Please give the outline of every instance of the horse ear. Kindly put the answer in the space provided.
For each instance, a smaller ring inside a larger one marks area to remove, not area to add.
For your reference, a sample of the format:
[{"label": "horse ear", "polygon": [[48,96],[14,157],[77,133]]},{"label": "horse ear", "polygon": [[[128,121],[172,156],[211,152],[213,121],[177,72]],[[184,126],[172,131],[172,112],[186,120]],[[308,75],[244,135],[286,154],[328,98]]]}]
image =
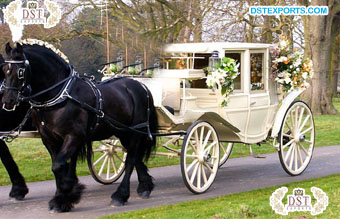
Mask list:
[{"label": "horse ear", "polygon": [[11,48],[9,41],[6,45],[5,50],[7,55],[9,56],[12,49],[12,46]]},{"label": "horse ear", "polygon": [[23,48],[21,44],[20,43],[16,43],[16,46],[17,52],[21,54],[22,52],[23,54]]}]

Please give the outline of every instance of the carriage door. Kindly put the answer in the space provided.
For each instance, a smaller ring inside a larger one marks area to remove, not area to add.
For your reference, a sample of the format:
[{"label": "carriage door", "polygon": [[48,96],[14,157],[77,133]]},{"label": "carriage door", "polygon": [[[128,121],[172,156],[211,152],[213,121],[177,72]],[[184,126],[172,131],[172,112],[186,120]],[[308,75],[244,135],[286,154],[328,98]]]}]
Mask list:
[{"label": "carriage door", "polygon": [[268,116],[270,103],[270,99],[268,85],[268,77],[269,79],[268,70],[268,61],[269,55],[267,50],[250,50],[250,73],[249,96],[249,113],[247,133],[247,142],[251,143],[255,143],[261,141],[266,138],[267,132],[270,127],[268,123]]}]

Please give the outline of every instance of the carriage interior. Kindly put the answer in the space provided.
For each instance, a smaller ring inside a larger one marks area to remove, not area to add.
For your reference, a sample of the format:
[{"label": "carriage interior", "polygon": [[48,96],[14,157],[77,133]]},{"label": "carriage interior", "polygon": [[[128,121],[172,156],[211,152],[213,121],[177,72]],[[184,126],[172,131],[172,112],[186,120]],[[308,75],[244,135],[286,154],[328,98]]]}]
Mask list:
[{"label": "carriage interior", "polygon": [[[155,104],[158,109],[160,128],[172,130],[177,126],[183,128],[181,125],[192,123],[208,112],[214,112],[230,124],[238,129],[238,139],[232,140],[247,143],[256,143],[264,140],[267,136],[274,119],[275,112],[278,105],[278,95],[274,81],[269,78],[270,65],[269,48],[270,44],[236,43],[192,43],[188,44],[170,44],[165,47],[163,59],[163,68],[151,79],[143,79],[143,82],[147,84],[154,96]],[[222,97],[219,90],[213,91],[206,86],[207,68],[209,64],[209,59],[216,50],[219,52],[219,57],[229,57],[235,59],[240,65],[240,74],[234,81],[234,91],[230,98],[230,101],[226,107],[219,107],[223,97]],[[229,141],[228,134],[219,133],[221,141]]]}]

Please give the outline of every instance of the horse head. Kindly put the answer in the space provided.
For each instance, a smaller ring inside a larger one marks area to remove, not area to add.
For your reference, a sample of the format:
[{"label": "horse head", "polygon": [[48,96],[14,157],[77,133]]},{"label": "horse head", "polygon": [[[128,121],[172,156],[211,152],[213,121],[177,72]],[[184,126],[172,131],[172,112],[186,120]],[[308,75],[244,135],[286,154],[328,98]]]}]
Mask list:
[{"label": "horse head", "polygon": [[4,88],[4,94],[2,99],[3,105],[3,109],[10,111],[14,111],[19,102],[18,98],[20,94],[23,90],[27,84],[29,63],[25,56],[23,48],[21,44],[17,43],[13,49],[8,42],[7,43],[5,48],[7,59],[2,66],[2,71],[4,72],[6,84]]}]

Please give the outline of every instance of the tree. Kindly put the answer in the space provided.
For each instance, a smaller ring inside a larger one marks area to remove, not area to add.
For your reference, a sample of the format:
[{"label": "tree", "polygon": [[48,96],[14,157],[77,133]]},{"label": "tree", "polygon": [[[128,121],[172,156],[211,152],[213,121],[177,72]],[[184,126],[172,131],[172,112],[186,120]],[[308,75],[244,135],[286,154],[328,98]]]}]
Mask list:
[{"label": "tree", "polygon": [[329,14],[326,16],[307,16],[307,22],[309,29],[308,35],[306,35],[308,43],[308,50],[312,59],[315,73],[312,79],[312,85],[308,92],[308,94],[312,111],[316,114],[335,114],[337,111],[332,103],[333,92],[331,84],[331,72],[329,71],[331,68],[331,51],[332,42],[334,41],[337,34],[333,34],[336,30],[335,26],[337,26],[339,22],[340,2],[339,0],[330,1],[324,0],[315,0],[311,2],[311,6],[320,5],[329,6]]}]

